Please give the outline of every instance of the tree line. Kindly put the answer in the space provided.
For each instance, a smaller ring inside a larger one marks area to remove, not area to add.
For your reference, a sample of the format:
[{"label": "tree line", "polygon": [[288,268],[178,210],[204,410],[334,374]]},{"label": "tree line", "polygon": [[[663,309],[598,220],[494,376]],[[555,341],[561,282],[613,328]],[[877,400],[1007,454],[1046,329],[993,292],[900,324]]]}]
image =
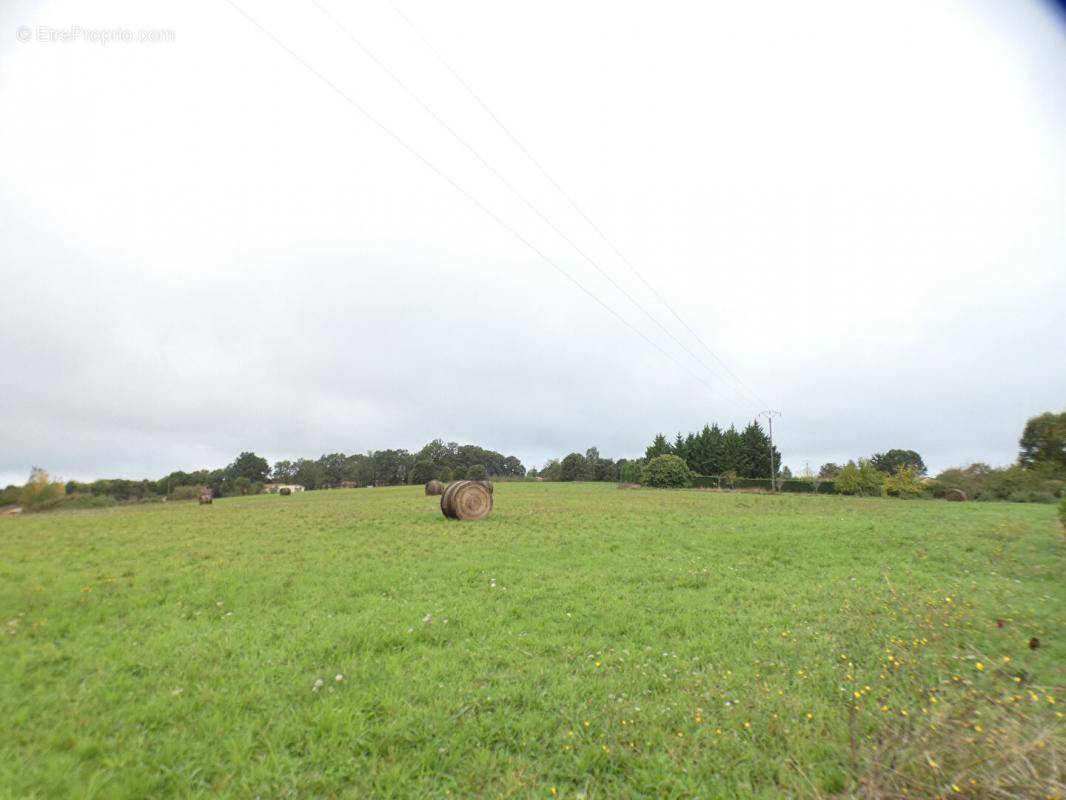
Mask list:
[{"label": "tree line", "polygon": [[271,467],[267,460],[253,453],[243,453],[226,468],[208,473],[172,473],[163,479],[171,485],[201,484],[216,489],[222,494],[248,493],[267,482],[298,484],[309,490],[336,488],[347,486],[386,486],[423,483],[434,478],[448,481],[467,477],[471,474],[482,477],[523,477],[526,469],[518,458],[475,445],[466,445],[435,439],[414,453],[404,449],[387,449],[347,455],[342,452],[324,454],[316,459],[279,460]]},{"label": "tree line", "polygon": [[1066,485],[1066,413],[1045,412],[1027,420],[1020,438],[1016,463],[1002,467],[994,467],[982,462],[944,470],[932,478],[927,478],[927,468],[921,456],[913,450],[895,449],[850,461],[842,465],[830,461],[820,466],[815,480],[833,481],[838,492],[849,494],[921,494],[940,498],[950,489],[961,489],[971,500],[996,500],[1018,502],[1052,502],[1063,496]]},{"label": "tree line", "polygon": [[774,474],[781,475],[781,453],[775,448],[771,449],[770,438],[756,420],[739,432],[734,425],[723,431],[718,424],[707,424],[699,431],[684,435],[678,432],[672,443],[662,434],[658,434],[646,449],[643,458],[614,460],[602,457],[596,447],[589,448],[584,454],[573,452],[561,459],[550,459],[541,470],[531,469],[529,475],[552,481],[608,481],[639,482],[642,469],[650,460],[663,455],[675,455],[684,460],[693,474],[710,476],[729,475],[735,478],[770,478],[772,453]]},{"label": "tree line", "polygon": [[[480,447],[435,439],[416,452],[396,448],[358,454],[330,453],[314,459],[279,460],[272,467],[264,457],[245,451],[223,468],[173,472],[157,480],[104,479],[88,482],[54,483],[45,471],[35,467],[25,487],[12,485],[0,491],[0,506],[16,503],[42,509],[65,501],[71,507],[91,507],[113,502],[193,498],[203,486],[220,496],[258,493],[266,482],[295,483],[312,490],[351,486],[382,486],[423,483],[433,478],[448,481],[464,478],[518,478],[528,475],[519,458]],[[1043,413],[1028,420],[1020,438],[1018,459],[1012,466],[997,468],[981,463],[945,470],[934,478],[925,477],[928,470],[920,454],[913,450],[893,449],[841,465],[830,462],[797,478],[815,483],[832,481],[840,493],[941,495],[950,488],[958,488],[977,500],[1054,501],[1066,487],[1066,413]],[[720,476],[728,487],[738,481],[768,479],[772,464],[769,438],[756,421],[739,431],[733,425],[724,431],[716,424],[707,424],[698,432],[678,433],[671,443],[662,433],[655,436],[642,458],[617,460],[602,456],[596,447],[548,461],[543,468],[529,470],[528,477],[554,481],[620,481],[638,484],[646,464],[660,455],[678,456],[696,476]],[[785,481],[793,478],[776,448],[772,449],[774,472]]]},{"label": "tree line", "polygon": [[649,461],[656,456],[671,454],[679,457],[686,462],[692,472],[698,475],[733,475],[739,478],[769,478],[772,472],[778,476],[782,468],[782,456],[776,447],[771,448],[770,438],[757,421],[752,421],[740,432],[732,424],[725,432],[716,424],[707,424],[698,432],[691,432],[684,436],[679,432],[672,443],[668,443],[664,435],[658,434],[645,452],[645,459]]},{"label": "tree line", "polygon": [[[1066,494],[1066,413],[1043,413],[1028,420],[1019,441],[1019,456],[1013,465],[997,468],[981,463],[946,470],[930,478],[923,457],[913,449],[894,448],[842,464],[827,462],[816,473],[806,469],[796,477],[783,465],[780,451],[773,449],[774,471],[790,490],[808,489],[846,494],[941,497],[950,489],[962,489],[970,499],[1024,502],[1052,502]],[[739,431],[733,426],[726,430],[715,424],[705,425],[701,431],[676,435],[671,442],[663,433],[656,436],[641,458],[615,460],[603,457],[595,447],[547,462],[542,469],[530,469],[529,476],[552,481],[602,481],[643,482],[645,465],[661,455],[678,456],[695,476],[713,476],[720,480],[698,485],[753,487],[757,481],[767,482],[770,472],[770,440],[757,421]]]},{"label": "tree line", "polygon": [[1058,498],[1066,498],[1066,411],[1059,413],[1046,412],[1028,419],[1019,441],[1019,451],[1016,463],[1010,466],[997,468],[978,462],[965,467],[952,468],[939,473],[932,485],[933,493],[941,493],[948,488],[961,488],[973,500],[1005,500],[1015,502],[1053,502]]},{"label": "tree line", "polygon": [[585,453],[573,452],[561,459],[551,459],[539,470],[534,468],[529,471],[529,476],[547,481],[618,481],[628,465],[636,463],[627,459],[616,460],[601,456],[597,447],[590,447]]},{"label": "tree line", "polygon": [[26,486],[11,485],[0,491],[0,506],[18,503],[35,510],[63,503],[68,507],[95,507],[111,502],[144,501],[166,497],[173,499],[193,499],[203,487],[217,496],[257,494],[267,482],[298,484],[311,491],[349,486],[386,486],[425,482],[434,478],[448,481],[469,477],[477,479],[523,477],[527,472],[520,460],[483,447],[435,439],[414,453],[404,449],[387,449],[349,455],[340,452],[320,455],[317,459],[280,460],[271,465],[267,459],[252,452],[242,452],[227,466],[215,469],[177,470],[157,479],[101,479],[89,482],[69,481],[64,484],[53,482],[45,470],[34,467]]},{"label": "tree line", "polygon": [[[915,450],[892,449],[884,453],[876,453],[868,459],[861,458],[857,461],[849,461],[848,464],[857,467],[864,463],[868,462],[872,469],[885,474],[895,474],[902,466],[918,476],[926,475],[927,469],[922,457]],[[821,465],[818,474],[819,479],[833,480],[844,470],[847,465],[842,466],[834,462],[828,462]]]}]

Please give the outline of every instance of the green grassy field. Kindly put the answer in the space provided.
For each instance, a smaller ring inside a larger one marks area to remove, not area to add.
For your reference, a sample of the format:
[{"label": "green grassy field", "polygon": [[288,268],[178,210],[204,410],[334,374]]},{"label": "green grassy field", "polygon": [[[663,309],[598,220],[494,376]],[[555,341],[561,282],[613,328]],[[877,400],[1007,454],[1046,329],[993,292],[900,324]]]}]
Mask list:
[{"label": "green grassy field", "polygon": [[0,520],[0,797],[717,797],[842,796],[908,790],[910,796],[1030,796],[1057,791],[1066,660],[1063,542],[1052,506],[616,489],[615,485],[498,484],[493,516],[477,523],[448,522],[419,486],[226,499],[209,506],[173,503]]}]

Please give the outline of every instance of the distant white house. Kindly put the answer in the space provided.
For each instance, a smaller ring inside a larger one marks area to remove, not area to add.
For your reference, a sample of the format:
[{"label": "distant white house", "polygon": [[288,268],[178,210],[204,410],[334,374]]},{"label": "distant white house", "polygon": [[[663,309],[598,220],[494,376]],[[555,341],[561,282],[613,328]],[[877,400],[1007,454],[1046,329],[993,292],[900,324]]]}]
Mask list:
[{"label": "distant white house", "polygon": [[282,489],[288,489],[293,493],[306,491],[303,485],[296,484],[274,483],[267,483],[263,485],[264,492],[269,493],[277,493]]}]

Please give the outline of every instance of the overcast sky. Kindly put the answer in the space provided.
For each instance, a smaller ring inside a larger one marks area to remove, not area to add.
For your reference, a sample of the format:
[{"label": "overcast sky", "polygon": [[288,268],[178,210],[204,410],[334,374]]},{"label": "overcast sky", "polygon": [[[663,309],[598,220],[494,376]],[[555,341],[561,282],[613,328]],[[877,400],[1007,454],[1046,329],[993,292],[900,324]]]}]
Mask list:
[{"label": "overcast sky", "polygon": [[[774,436],[793,471],[896,447],[917,449],[933,471],[973,461],[1011,462],[1026,417],[1066,405],[1066,26],[1049,5],[1023,0],[773,3],[395,1],[411,21],[722,361],[727,373],[556,191],[435,58],[386,0],[318,1],[586,254],[582,258],[401,89],[309,0],[234,0],[244,11],[663,350],[641,338],[364,116],[224,0],[59,2],[7,0],[0,7],[0,483],[22,482],[35,464],[63,478],[158,477],[174,469],[222,466],[244,449],[275,459],[421,445],[435,437],[484,445],[534,464],[594,445],[611,457],[639,455],[656,432],[694,431],[708,421],[743,424],[766,406],[782,411]],[[46,41],[74,28],[173,31],[173,42]],[[692,351],[682,349],[595,270],[591,259]]]}]

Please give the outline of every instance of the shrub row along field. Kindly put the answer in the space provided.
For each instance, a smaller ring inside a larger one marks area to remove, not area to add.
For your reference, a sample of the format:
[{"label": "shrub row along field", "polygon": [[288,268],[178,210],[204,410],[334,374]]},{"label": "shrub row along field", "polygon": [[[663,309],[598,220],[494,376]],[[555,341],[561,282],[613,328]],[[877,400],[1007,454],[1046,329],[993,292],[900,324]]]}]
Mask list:
[{"label": "shrub row along field", "polygon": [[784,496],[618,489],[606,484],[498,484],[493,515],[477,523],[450,522],[420,486],[222,499],[209,506],[166,504],[0,519],[0,720],[0,797],[306,796],[395,797],[813,797],[869,791],[894,796],[1048,796],[1061,787],[1064,638],[1064,552],[1053,506],[924,503],[814,495]]}]

